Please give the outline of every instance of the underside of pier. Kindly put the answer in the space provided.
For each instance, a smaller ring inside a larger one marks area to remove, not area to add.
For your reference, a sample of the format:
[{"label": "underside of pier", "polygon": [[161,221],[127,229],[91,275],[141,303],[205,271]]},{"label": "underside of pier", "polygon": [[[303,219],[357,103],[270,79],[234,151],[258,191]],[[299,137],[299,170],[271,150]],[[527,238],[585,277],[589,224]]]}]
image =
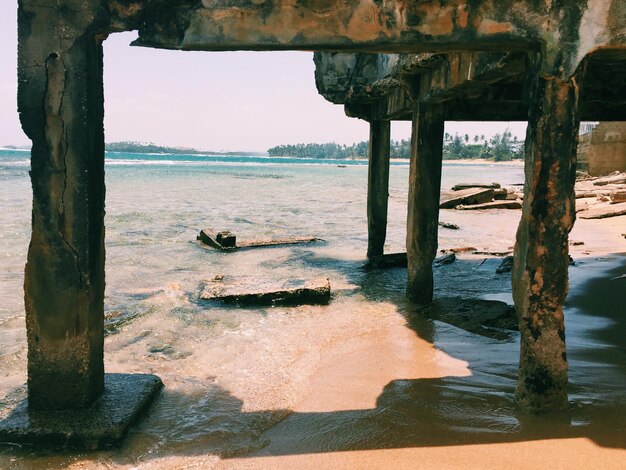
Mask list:
[{"label": "underside of pier", "polygon": [[408,266],[407,297],[421,305],[433,300],[432,262],[436,252],[443,130],[445,120],[528,120],[523,214],[517,234],[513,287],[521,334],[520,370],[517,393],[518,403],[531,410],[563,409],[568,405],[563,304],[567,291],[568,236],[575,219],[574,198],[577,134],[580,120],[626,120],[626,4],[621,0],[583,0],[569,3],[546,0],[361,1],[317,0],[288,1],[284,0],[19,0],[19,79],[18,104],[23,129],[32,141],[32,178],[33,195],[32,236],[26,269],[25,298],[28,345],[28,402],[31,412],[89,408],[104,395],[106,384],[103,363],[104,219],[103,40],[114,31],[139,30],[138,46],[185,50],[312,50],[316,53],[316,80],[319,91],[330,101],[345,105],[347,115],[370,121],[369,257],[382,255],[386,223],[390,120],[413,121],[407,237]]}]

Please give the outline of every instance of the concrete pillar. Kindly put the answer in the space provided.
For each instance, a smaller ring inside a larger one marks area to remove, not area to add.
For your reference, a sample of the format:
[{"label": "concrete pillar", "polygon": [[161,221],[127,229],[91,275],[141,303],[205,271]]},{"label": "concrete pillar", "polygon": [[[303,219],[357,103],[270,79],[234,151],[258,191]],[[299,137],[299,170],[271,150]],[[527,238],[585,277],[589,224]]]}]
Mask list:
[{"label": "concrete pillar", "polygon": [[368,246],[367,257],[372,259],[383,255],[387,223],[390,153],[390,121],[370,121],[369,154],[368,183],[367,216],[368,220]]},{"label": "concrete pillar", "polygon": [[444,111],[442,105],[434,106],[416,105],[413,113],[412,126],[407,232],[407,249],[408,273],[406,295],[409,300],[421,304],[431,303],[433,296],[433,280],[432,263],[436,256],[438,244],[438,224],[444,127]]},{"label": "concrete pillar", "polygon": [[97,1],[77,1],[60,9],[55,2],[20,1],[18,22],[19,38],[19,75],[18,106],[23,129],[32,141],[31,176],[33,193],[32,234],[25,273],[25,303],[28,346],[28,396],[30,408],[34,410],[74,409],[87,407],[102,393],[104,384],[103,349],[104,248],[104,162],[102,37],[97,37],[95,24],[103,11]]},{"label": "concrete pillar", "polygon": [[574,79],[564,81],[557,77],[539,76],[532,92],[526,143],[526,158],[523,212],[517,234],[513,275],[513,295],[520,323],[521,341],[520,368],[516,394],[518,402],[524,407],[531,410],[561,409],[567,407],[567,369],[563,308],[568,282],[568,236],[575,219],[575,196],[574,192],[577,138],[579,125],[578,108],[578,88]]}]

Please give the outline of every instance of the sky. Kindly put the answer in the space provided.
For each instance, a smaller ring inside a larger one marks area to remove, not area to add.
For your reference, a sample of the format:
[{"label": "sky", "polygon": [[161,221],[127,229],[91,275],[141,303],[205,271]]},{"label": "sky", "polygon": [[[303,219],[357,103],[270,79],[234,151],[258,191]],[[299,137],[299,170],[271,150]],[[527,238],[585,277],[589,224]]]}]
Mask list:
[{"label": "sky", "polygon": [[[368,138],[368,122],[344,116],[343,106],[331,104],[318,94],[315,86],[312,53],[300,52],[190,52],[161,50],[128,46],[137,33],[115,33],[104,42],[105,138],[106,142],[133,141],[217,151],[265,151],[272,146],[284,144],[333,142],[349,145]],[[0,146],[9,145],[27,146],[30,142],[21,129],[16,108],[16,73],[17,55],[16,0],[1,0],[0,8]],[[522,140],[525,134],[526,123],[448,123],[445,132],[489,136],[509,128]],[[410,138],[410,122],[393,122],[392,139],[397,140]]]}]

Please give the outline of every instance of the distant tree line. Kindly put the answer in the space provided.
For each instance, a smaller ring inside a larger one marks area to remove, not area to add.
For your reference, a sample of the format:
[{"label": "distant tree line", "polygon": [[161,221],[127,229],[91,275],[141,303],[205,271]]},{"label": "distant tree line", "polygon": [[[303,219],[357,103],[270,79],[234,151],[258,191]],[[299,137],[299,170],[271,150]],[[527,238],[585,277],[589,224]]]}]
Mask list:
[{"label": "distant tree line", "polygon": [[[524,142],[512,136],[511,130],[507,129],[501,134],[496,134],[490,139],[486,139],[484,135],[470,137],[467,133],[464,136],[445,134],[443,148],[443,158],[447,160],[484,158],[496,161],[505,161],[523,158]],[[279,145],[268,149],[268,155],[273,156],[288,156],[306,158],[328,159],[367,158],[368,154],[368,141],[363,141],[349,146],[334,143],[314,144]],[[390,141],[390,158],[410,158],[411,146],[410,140],[403,139],[399,141]]]},{"label": "distant tree line", "polygon": [[195,154],[200,152],[194,149],[184,149],[172,147],[160,146],[150,143],[145,143],[130,141],[125,141],[123,142],[119,142],[107,143],[104,148],[108,151],[130,153],[156,153],[179,154]]},{"label": "distant tree line", "polygon": [[506,161],[524,158],[524,141],[518,140],[516,136],[513,136],[510,130],[506,129],[502,134],[496,134],[490,139],[486,139],[484,135],[480,136],[476,135],[471,138],[468,134],[461,136],[458,133],[453,136],[447,133],[444,135],[443,158],[447,160],[462,159],[474,159],[478,158],[499,161]]}]

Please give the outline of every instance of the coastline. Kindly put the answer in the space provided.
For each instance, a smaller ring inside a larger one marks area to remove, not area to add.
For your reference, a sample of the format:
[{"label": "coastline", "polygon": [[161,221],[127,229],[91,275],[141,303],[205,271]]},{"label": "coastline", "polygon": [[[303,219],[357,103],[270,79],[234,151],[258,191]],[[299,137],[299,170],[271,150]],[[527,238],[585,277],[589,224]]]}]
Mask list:
[{"label": "coastline", "polygon": [[[123,310],[126,294],[141,314],[104,340],[106,372],[153,372],[163,379],[166,389],[144,421],[133,429],[120,449],[93,453],[44,454],[36,449],[5,449],[0,452],[1,468],[354,468],[546,468],[623,468],[626,430],[620,419],[626,407],[626,365],[614,342],[626,336],[625,326],[602,314],[592,317],[578,297],[595,304],[606,297],[604,286],[589,288],[605,281],[617,289],[622,281],[607,281],[626,266],[615,253],[626,253],[622,217],[577,221],[570,239],[584,244],[572,245],[571,289],[566,309],[572,409],[568,414],[533,417],[517,412],[513,402],[519,350],[515,334],[497,329],[476,329],[461,321],[419,315],[404,299],[405,269],[362,272],[363,245],[342,231],[333,242],[300,250],[271,250],[228,255],[204,251],[177,234],[158,245],[154,227],[163,218],[160,204],[145,219],[138,210],[159,199],[176,200],[161,180],[137,190],[126,180],[112,179],[109,189],[109,244],[108,273],[117,273],[133,263],[140,278],[108,277],[110,304]],[[172,253],[201,259],[202,274],[237,273],[262,264],[272,276],[301,268],[300,273],[329,272],[334,293],[330,305],[238,309],[194,308],[197,274],[185,260],[172,262]],[[453,264],[436,268],[436,303],[445,309],[455,297],[469,302],[469,312],[477,312],[485,299],[510,302],[510,275],[494,273],[502,258],[461,253]],[[443,209],[440,220],[459,224],[460,230],[440,229],[440,249],[472,245],[484,251],[506,251],[513,244],[520,210],[462,211]],[[308,227],[331,221],[330,235],[347,226],[346,215],[362,222],[361,193],[348,193],[350,204],[340,203],[333,214],[330,203],[339,198],[327,188],[342,188],[356,176],[330,167],[319,172],[339,179],[320,192],[321,176],[294,182],[308,208],[311,194],[329,196],[317,202],[326,211]],[[404,243],[405,167],[398,169],[390,203],[389,252],[399,251]],[[235,215],[250,218],[239,226],[258,230],[264,200],[287,201],[275,213],[281,215],[299,201],[288,198],[296,191],[275,194],[280,185],[266,184],[267,192],[253,197],[255,205],[240,201]],[[233,181],[220,175],[210,185],[211,194],[230,200]],[[3,391],[24,385],[25,366],[1,384]],[[193,225],[207,210],[191,201],[192,217],[175,222]],[[179,180],[191,185],[188,195],[195,197],[206,184],[207,172],[194,187],[188,175]],[[25,365],[25,355],[5,350],[0,359]],[[294,231],[293,221],[314,218],[303,203],[301,217],[284,224]],[[23,318],[14,318],[5,324],[23,333]],[[120,249],[134,241],[135,258]],[[167,244],[182,238],[177,250],[167,251]],[[241,186],[252,192],[248,173]],[[218,257],[229,262],[216,267]],[[362,237],[362,224],[353,228]],[[158,186],[163,197],[154,198]]]}]

